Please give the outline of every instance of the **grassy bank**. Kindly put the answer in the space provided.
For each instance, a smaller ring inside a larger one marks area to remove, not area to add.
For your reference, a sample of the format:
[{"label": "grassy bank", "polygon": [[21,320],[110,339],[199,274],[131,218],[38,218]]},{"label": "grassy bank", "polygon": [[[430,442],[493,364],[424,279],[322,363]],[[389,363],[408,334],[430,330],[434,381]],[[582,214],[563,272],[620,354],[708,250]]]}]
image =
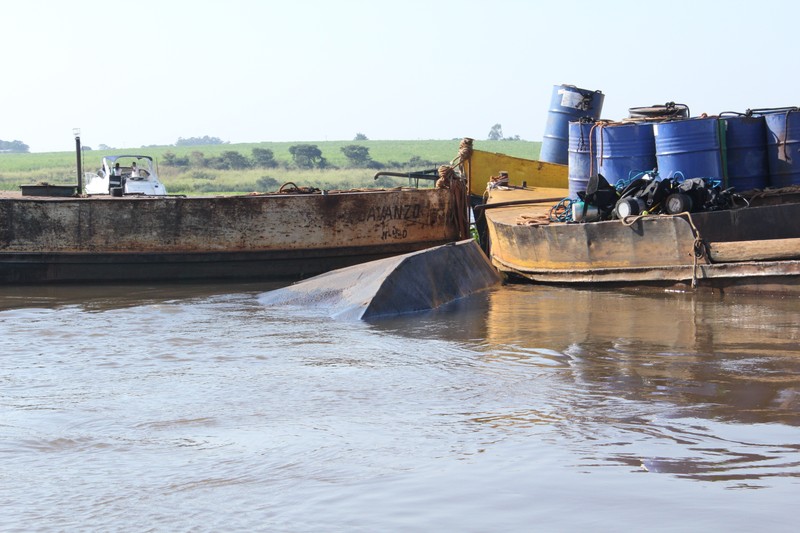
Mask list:
[{"label": "grassy bank", "polygon": [[[373,179],[376,169],[348,168],[349,163],[340,148],[353,143],[367,147],[372,160],[384,166],[385,170],[405,172],[430,168],[449,163],[457,154],[460,140],[398,141],[328,141],[274,142],[193,146],[171,146],[125,149],[85,151],[83,155],[84,170],[97,170],[104,155],[134,154],[151,155],[157,162],[163,160],[166,153],[175,154],[178,158],[188,157],[194,152],[201,152],[205,158],[214,158],[227,151],[235,151],[248,158],[252,158],[252,150],[256,148],[272,150],[278,164],[276,168],[251,168],[243,170],[221,170],[200,167],[159,165],[159,175],[170,193],[196,194],[258,191],[263,192],[276,190],[283,183],[292,182],[300,186],[310,186],[322,189],[344,189],[408,184],[406,179],[383,178],[377,182]],[[19,190],[19,185],[32,183],[71,184],[76,180],[75,151],[60,152],[24,154],[0,154],[0,190]],[[541,143],[524,141],[475,141],[474,145],[477,149],[536,159]],[[296,144],[315,144],[332,168],[326,169],[299,169],[294,164],[289,149]]]}]

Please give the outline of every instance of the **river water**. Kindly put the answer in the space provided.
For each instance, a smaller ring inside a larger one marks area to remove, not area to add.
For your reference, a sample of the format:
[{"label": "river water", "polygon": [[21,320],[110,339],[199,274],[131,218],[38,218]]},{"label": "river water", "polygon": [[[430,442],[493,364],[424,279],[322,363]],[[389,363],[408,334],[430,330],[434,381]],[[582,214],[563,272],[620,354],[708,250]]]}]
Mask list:
[{"label": "river water", "polygon": [[435,311],[371,323],[333,321],[323,310],[265,306],[259,298],[272,285],[196,285],[0,288],[0,531],[552,531],[797,530],[794,506],[800,499],[800,300],[674,293],[641,294],[511,285],[475,295]]}]

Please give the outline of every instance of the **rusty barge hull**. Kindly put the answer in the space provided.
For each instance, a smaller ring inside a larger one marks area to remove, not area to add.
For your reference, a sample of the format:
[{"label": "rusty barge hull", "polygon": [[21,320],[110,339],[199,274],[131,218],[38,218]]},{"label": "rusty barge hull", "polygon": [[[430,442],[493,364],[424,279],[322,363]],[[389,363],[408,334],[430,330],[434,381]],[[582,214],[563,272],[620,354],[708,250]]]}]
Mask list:
[{"label": "rusty barge hull", "polygon": [[0,198],[0,284],[22,283],[224,279],[299,279],[350,265],[456,241],[460,238],[452,193],[445,189],[397,189],[386,190],[300,194],[249,195],[218,197],[134,197],[47,198],[35,197]]},{"label": "rusty barge hull", "polygon": [[500,208],[486,211],[491,262],[501,271],[512,276],[540,283],[584,285],[588,286],[601,284],[643,287],[707,288],[731,292],[759,292],[800,294],[800,227],[796,222],[800,217],[800,204],[785,204],[674,216],[646,216],[624,225],[620,220],[579,224],[519,224],[520,213],[530,212],[530,208]]}]

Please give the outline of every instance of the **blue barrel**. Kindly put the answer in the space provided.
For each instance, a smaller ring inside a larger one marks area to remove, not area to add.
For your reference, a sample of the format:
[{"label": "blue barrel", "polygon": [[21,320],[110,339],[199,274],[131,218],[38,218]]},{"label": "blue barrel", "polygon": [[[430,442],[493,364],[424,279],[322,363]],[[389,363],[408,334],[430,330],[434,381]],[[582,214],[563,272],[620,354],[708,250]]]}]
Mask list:
[{"label": "blue barrel", "polygon": [[604,97],[602,92],[583,89],[570,85],[556,85],[553,90],[539,160],[552,163],[563,164],[568,164],[568,152],[569,122],[587,118],[594,120],[600,118]]},{"label": "blue barrel", "polygon": [[785,187],[793,185],[800,185],[800,110],[791,110],[765,114],[767,137],[767,151],[769,174],[769,185],[775,187]]},{"label": "blue barrel", "polygon": [[655,144],[652,123],[629,123],[627,124],[612,124],[596,127],[595,132],[595,150],[598,172],[611,184],[628,180],[643,172],[652,171],[656,166]]},{"label": "blue barrel", "polygon": [[656,153],[659,174],[662,179],[682,176],[687,179],[701,177],[725,180],[723,152],[720,129],[720,121],[718,117],[704,117],[660,123],[654,126]]},{"label": "blue barrel", "polygon": [[725,116],[721,117],[725,125],[725,149],[727,156],[727,186],[732,187],[737,191],[745,191],[755,189],[763,189],[768,185],[769,169],[768,169],[766,124],[764,116]]},{"label": "blue barrel", "polygon": [[576,122],[569,122],[568,168],[569,198],[578,198],[577,192],[585,192],[593,167],[594,142],[592,138],[594,123]]}]

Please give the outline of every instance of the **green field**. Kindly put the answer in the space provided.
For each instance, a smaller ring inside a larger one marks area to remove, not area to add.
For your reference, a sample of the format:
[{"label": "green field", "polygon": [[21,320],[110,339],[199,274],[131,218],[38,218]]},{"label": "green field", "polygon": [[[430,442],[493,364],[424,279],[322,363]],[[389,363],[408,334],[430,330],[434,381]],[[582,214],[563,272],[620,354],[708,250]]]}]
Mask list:
[{"label": "green field", "polygon": [[[348,161],[341,151],[341,147],[354,144],[366,146],[372,160],[385,166],[384,170],[404,172],[429,169],[448,163],[457,156],[460,140],[388,141],[371,141],[319,141],[273,142],[195,146],[171,146],[107,150],[91,150],[83,152],[83,165],[85,172],[98,169],[103,156],[124,154],[151,155],[159,164],[159,176],[170,193],[182,194],[226,193],[255,191],[268,192],[287,182],[323,189],[344,189],[407,184],[407,180],[399,178],[384,178],[377,182],[373,179],[376,169],[348,168]],[[76,163],[74,151],[22,154],[0,153],[0,190],[19,190],[19,185],[36,183],[71,184],[76,182]],[[171,152],[178,157],[190,156],[194,152],[201,152],[205,158],[214,158],[227,151],[234,151],[251,160],[253,147],[272,150],[279,165],[275,168],[250,168],[242,170],[220,170],[198,166],[168,166],[163,164],[164,154]],[[477,149],[534,159],[539,155],[540,143],[525,141],[476,141],[473,146]],[[332,168],[326,169],[299,169],[294,164],[289,149],[296,144],[315,144]]]}]

